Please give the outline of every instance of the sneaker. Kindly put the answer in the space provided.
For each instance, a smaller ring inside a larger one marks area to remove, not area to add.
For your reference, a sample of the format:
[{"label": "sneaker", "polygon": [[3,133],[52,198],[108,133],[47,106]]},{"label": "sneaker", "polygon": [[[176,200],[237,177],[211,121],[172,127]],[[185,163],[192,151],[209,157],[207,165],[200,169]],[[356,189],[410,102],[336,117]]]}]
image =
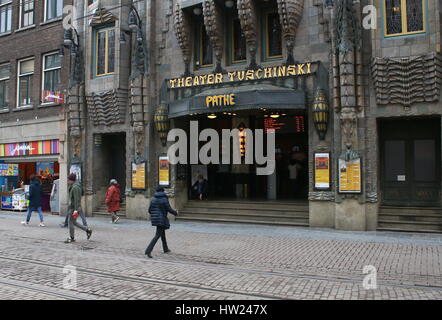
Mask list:
[{"label": "sneaker", "polygon": [[92,234],[92,229],[88,228],[87,232],[86,230],[87,238],[89,240]]},{"label": "sneaker", "polygon": [[21,221],[21,224],[24,225],[29,225],[29,222],[25,221]]},{"label": "sneaker", "polygon": [[115,223],[115,224],[119,221],[120,217],[116,217],[113,223]]},{"label": "sneaker", "polygon": [[44,223],[40,223],[39,226],[40,227],[45,227],[45,224]]},{"label": "sneaker", "polygon": [[165,251],[164,249],[164,253],[166,253],[166,254],[171,252],[171,250],[170,249],[166,249]]},{"label": "sneaker", "polygon": [[75,239],[69,238],[63,242],[66,243],[70,243],[75,242]]}]

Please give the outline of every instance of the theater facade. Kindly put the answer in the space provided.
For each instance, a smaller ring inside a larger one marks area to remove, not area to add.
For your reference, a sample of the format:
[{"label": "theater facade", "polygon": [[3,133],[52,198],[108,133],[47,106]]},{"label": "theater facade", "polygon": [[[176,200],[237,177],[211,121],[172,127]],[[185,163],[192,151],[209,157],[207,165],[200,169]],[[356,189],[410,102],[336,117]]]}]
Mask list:
[{"label": "theater facade", "polygon": [[[70,104],[71,164],[83,168],[86,191],[85,204],[88,214],[93,214],[101,204],[107,180],[117,177],[122,182],[127,217],[147,218],[146,209],[158,183],[165,187],[173,205],[183,212],[178,219],[196,221],[234,222],[333,228],[341,230],[373,230],[442,232],[441,183],[441,128],[440,87],[441,79],[439,2],[426,0],[376,1],[328,0],[199,0],[128,2],[111,0],[109,4],[93,3],[80,9],[91,14],[91,20],[80,27],[85,60],[85,80],[72,88]],[[267,175],[257,174],[264,164],[258,161],[248,161],[247,150],[256,156],[260,129],[264,134],[264,146],[270,131],[274,136],[274,171]],[[188,138],[186,152],[180,155],[185,161],[175,164],[169,151],[178,139],[175,128]],[[208,181],[207,200],[195,201],[195,183],[200,175]],[[231,146],[214,142],[213,137],[223,135],[228,130]],[[209,164],[198,157],[203,152],[213,159],[229,159]],[[235,149],[239,149],[239,164],[232,159]],[[104,66],[93,55],[106,56]],[[219,145],[209,150],[208,145]]]}]

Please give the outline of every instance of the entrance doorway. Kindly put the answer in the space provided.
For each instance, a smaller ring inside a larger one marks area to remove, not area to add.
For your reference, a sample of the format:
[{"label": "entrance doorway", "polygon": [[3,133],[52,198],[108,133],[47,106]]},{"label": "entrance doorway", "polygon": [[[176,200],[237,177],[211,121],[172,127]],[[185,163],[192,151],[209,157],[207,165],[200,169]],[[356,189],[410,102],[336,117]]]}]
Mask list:
[{"label": "entrance doorway", "polygon": [[382,198],[383,204],[397,206],[440,206],[441,167],[441,133],[440,118],[413,118],[408,120],[383,120],[379,122]]},{"label": "entrance doorway", "polygon": [[[275,129],[276,163],[275,174],[268,176],[256,174],[257,165],[216,164],[189,166],[189,198],[194,199],[192,187],[201,173],[208,181],[208,198],[212,200],[221,200],[225,199],[232,200],[286,200],[307,199],[308,189],[308,138],[307,119],[304,112],[288,112],[274,116],[258,114],[244,114],[233,117],[219,114],[216,119],[208,119],[205,115],[191,120],[198,120],[200,131],[207,128],[215,129],[221,137],[222,130],[238,128],[242,125],[251,130],[260,129],[266,130]],[[220,146],[221,154],[223,146]],[[201,148],[204,143],[200,143]]]}]

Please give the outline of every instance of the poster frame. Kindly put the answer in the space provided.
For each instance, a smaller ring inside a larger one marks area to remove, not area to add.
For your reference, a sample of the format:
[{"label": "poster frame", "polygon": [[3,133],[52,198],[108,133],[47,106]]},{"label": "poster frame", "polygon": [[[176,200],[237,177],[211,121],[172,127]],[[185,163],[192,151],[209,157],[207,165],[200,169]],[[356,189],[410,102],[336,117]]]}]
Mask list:
[{"label": "poster frame", "polygon": [[338,185],[338,194],[354,194],[359,195],[363,193],[363,168],[363,162],[361,157],[357,158],[352,160],[359,160],[360,164],[359,169],[360,167],[360,174],[359,172],[360,178],[360,190],[358,191],[341,191],[341,177],[339,167],[339,162],[341,161],[345,161],[345,159],[338,158],[337,165]]},{"label": "poster frame", "polygon": [[[136,190],[145,191],[147,188],[147,177],[146,173],[147,167],[147,163],[146,161],[136,162],[132,161],[131,164],[131,188],[132,190]],[[143,165],[144,167],[144,188],[140,188],[134,187],[134,181],[133,166],[134,164],[139,165]]]},{"label": "poster frame", "polygon": [[[313,176],[313,189],[316,191],[331,191],[332,187],[332,165],[331,152],[314,152],[313,159],[314,160],[313,163],[314,171]],[[329,175],[329,180],[328,187],[326,188],[316,187],[316,179],[317,175],[316,170],[316,156],[319,154],[327,154],[328,158],[328,162],[329,166],[328,165]]]},{"label": "poster frame", "polygon": [[[171,184],[170,182],[171,174],[171,165],[170,160],[168,155],[164,154],[163,155],[159,155],[158,160],[158,185],[164,188],[170,188]],[[168,183],[166,184],[161,184],[160,175],[160,161],[166,159],[167,159],[169,165],[168,166]]]}]

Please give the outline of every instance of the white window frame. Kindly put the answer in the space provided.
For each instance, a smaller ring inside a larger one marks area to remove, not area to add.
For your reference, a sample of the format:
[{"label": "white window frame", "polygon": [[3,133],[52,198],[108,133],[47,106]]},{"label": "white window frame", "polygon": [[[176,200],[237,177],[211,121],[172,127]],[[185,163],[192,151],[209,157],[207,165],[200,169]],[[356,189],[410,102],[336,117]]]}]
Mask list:
[{"label": "white window frame", "polygon": [[56,1],[61,1],[62,10],[61,11],[61,15],[59,16],[54,17],[50,19],[48,19],[47,15],[48,1],[51,1],[49,0],[45,0],[44,5],[44,21],[50,21],[58,19],[63,17],[63,12],[64,0],[58,0]]},{"label": "white window frame", "polygon": [[[35,57],[31,57],[31,58],[22,59],[18,61],[17,70],[17,92],[16,97],[17,101],[16,106],[17,104],[17,108],[28,108],[33,106],[33,104],[21,105],[20,104],[20,81],[21,77],[25,76],[34,75],[35,73]],[[29,72],[25,74],[21,74],[21,64],[22,62],[31,61],[29,60],[34,60],[34,68],[33,72]],[[32,99],[32,89],[31,91],[31,101]]]},{"label": "white window frame", "polygon": [[8,21],[9,25],[9,29],[3,32],[0,32],[0,34],[3,34],[8,33],[12,31],[12,12],[13,7],[12,0],[11,0],[8,2],[0,4],[0,12],[3,7],[6,7],[11,6],[11,19],[9,20]]},{"label": "white window frame", "polygon": [[[43,55],[42,60],[42,75],[41,94],[41,98],[42,98],[42,94],[44,90],[45,78],[45,73],[50,71],[59,70],[60,70],[60,77],[61,75],[61,59],[60,62],[60,66],[58,67],[46,69],[45,64],[46,64],[46,60],[45,58],[52,55],[59,54],[58,51],[56,52],[51,52]],[[45,105],[60,104],[56,102],[44,102],[43,99],[42,100],[42,105]]]},{"label": "white window frame", "polygon": [[[36,10],[35,6],[36,2],[35,0],[20,0],[19,11],[19,29],[23,29],[35,26],[35,14]],[[33,15],[33,19],[32,24],[26,25],[27,26],[22,25],[23,21],[22,22],[23,15],[22,17],[24,1],[25,2],[29,2],[32,1],[33,5],[33,11],[32,9]]]},{"label": "white window frame", "polygon": [[[11,64],[9,63],[3,63],[5,64],[0,64],[0,68],[4,67],[5,66],[9,66],[9,75],[5,77],[1,78],[0,77],[0,82],[5,81],[6,81],[10,80],[11,66]],[[1,108],[0,106],[0,111],[3,111],[9,109],[9,105],[8,108]],[[8,84],[8,88],[9,90],[9,86]]]}]

